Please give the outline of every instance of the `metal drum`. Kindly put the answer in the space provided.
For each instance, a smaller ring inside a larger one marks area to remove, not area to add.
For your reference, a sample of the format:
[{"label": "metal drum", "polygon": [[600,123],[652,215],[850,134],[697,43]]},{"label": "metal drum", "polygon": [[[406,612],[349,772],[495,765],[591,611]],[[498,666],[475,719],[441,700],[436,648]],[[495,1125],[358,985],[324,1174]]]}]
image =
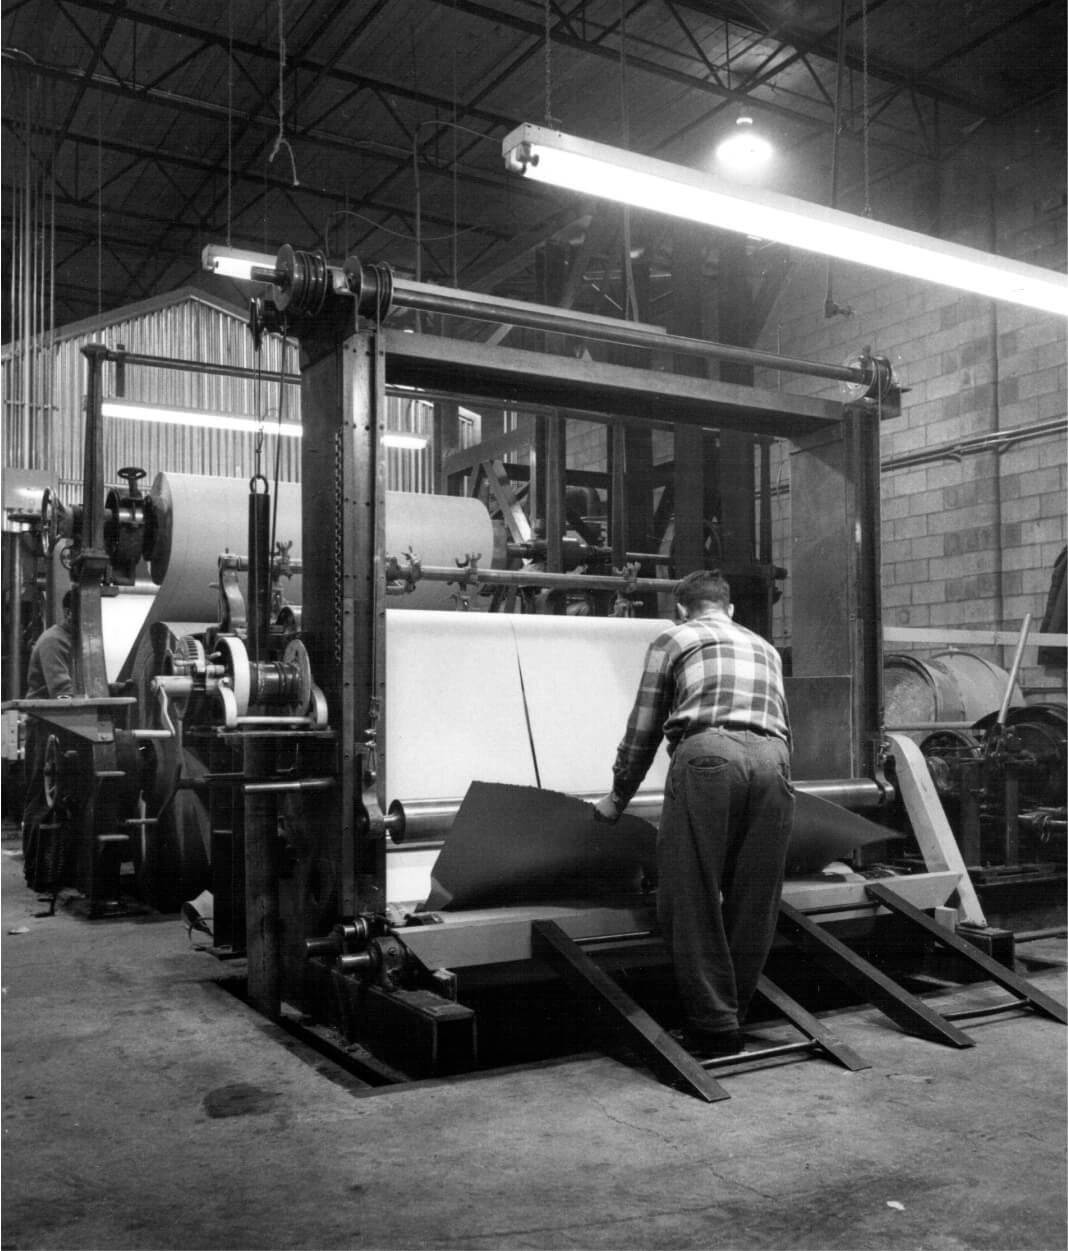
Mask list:
[{"label": "metal drum", "polygon": [[[951,650],[926,659],[907,654],[889,654],[884,657],[883,669],[885,720],[887,727],[951,723],[972,725],[986,715],[999,710],[1009,678],[1007,671],[980,656],[967,652]],[[1022,706],[1025,702],[1022,692],[1015,686],[1011,706]]]},{"label": "metal drum", "polygon": [[[970,652],[950,649],[934,656],[932,660],[947,669],[955,680],[964,705],[964,720],[976,721],[992,712],[999,712],[1010,675],[1002,668],[983,657]],[[1026,702],[1022,691],[1016,683],[1009,707],[1023,707]]]},{"label": "metal drum", "polygon": [[954,676],[942,663],[905,654],[889,654],[884,657],[883,670],[885,721],[888,728],[943,722],[956,722],[975,719],[965,717],[964,705]]}]

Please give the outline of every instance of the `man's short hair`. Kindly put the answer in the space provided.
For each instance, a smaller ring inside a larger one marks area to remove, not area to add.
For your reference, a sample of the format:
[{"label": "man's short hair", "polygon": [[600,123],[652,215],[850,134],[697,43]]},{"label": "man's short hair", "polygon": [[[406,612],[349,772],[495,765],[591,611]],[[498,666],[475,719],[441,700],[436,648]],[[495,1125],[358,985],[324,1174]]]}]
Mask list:
[{"label": "man's short hair", "polygon": [[698,570],[687,575],[677,583],[674,592],[676,601],[691,614],[705,603],[715,604],[726,611],[731,603],[731,593],[729,584],[718,571]]},{"label": "man's short hair", "polygon": [[72,593],[72,589],[68,589],[65,593],[62,599],[62,608],[64,613],[69,613],[72,609],[72,602],[73,598]]}]

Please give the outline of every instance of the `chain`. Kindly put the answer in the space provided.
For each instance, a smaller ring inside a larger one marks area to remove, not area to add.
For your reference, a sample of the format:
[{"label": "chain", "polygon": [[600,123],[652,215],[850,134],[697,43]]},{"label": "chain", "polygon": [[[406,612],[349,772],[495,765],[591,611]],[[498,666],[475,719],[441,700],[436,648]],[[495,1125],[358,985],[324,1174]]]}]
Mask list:
[{"label": "chain", "polygon": [[344,527],[343,506],[343,429],[338,428],[334,437],[334,486],[333,587],[333,661],[339,674],[342,658],[343,604],[344,597],[343,574],[343,531]]}]

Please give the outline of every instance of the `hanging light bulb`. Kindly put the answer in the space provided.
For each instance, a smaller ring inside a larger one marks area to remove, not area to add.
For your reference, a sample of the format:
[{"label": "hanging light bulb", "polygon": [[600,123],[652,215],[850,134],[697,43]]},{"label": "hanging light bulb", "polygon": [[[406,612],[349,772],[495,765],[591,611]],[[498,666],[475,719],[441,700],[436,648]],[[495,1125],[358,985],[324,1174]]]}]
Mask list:
[{"label": "hanging light bulb", "polygon": [[736,120],[735,129],[716,149],[717,160],[724,166],[737,173],[752,173],[762,168],[769,161],[773,154],[772,144],[753,129],[753,118],[743,115]]}]

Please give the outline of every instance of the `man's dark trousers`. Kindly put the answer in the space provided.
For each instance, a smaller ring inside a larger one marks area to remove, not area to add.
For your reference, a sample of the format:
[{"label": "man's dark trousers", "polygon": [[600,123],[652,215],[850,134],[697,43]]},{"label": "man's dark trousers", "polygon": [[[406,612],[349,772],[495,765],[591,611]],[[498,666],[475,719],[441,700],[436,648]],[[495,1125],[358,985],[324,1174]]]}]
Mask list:
[{"label": "man's dark trousers", "polygon": [[679,993],[692,1029],[714,1032],[737,1030],[745,1015],[774,937],[795,799],[789,777],[789,749],[783,739],[750,731],[706,729],[685,738],[675,750],[666,786],[657,847],[659,879],[658,916],[674,965]]}]

